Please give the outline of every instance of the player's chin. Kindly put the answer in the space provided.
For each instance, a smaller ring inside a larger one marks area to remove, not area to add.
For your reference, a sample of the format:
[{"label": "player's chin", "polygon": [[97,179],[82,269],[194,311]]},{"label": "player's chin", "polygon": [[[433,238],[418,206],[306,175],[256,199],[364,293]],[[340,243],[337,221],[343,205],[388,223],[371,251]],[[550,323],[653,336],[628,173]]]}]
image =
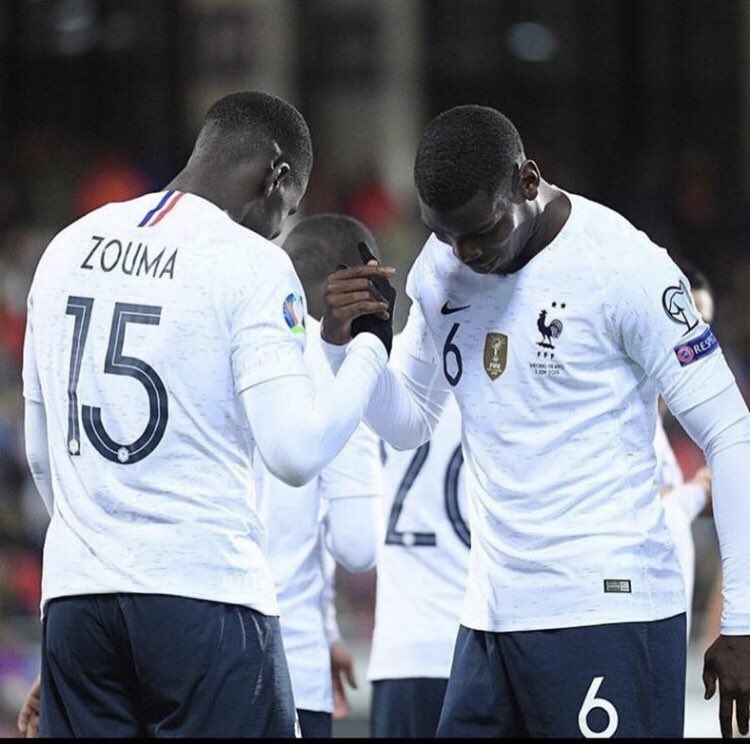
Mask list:
[{"label": "player's chin", "polygon": [[281,235],[283,225],[281,220],[271,220],[264,225],[265,231],[265,236],[269,241],[273,241]]},{"label": "player's chin", "polygon": [[483,258],[464,263],[466,266],[476,273],[483,274],[497,273],[498,271],[502,271],[503,267],[507,262],[496,256],[488,258],[483,257]]}]

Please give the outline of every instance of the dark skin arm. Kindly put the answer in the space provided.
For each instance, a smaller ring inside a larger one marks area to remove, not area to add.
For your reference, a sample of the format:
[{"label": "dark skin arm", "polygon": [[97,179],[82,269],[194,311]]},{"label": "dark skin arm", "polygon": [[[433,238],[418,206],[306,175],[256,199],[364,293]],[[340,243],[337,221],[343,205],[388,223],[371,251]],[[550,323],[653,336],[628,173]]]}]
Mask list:
[{"label": "dark skin arm", "polygon": [[732,738],[732,723],[735,716],[740,734],[747,735],[749,727],[750,709],[750,636],[728,636],[720,635],[705,653],[704,660],[703,680],[705,688],[705,698],[710,699],[714,695],[718,681],[720,701],[719,715],[722,738]]}]

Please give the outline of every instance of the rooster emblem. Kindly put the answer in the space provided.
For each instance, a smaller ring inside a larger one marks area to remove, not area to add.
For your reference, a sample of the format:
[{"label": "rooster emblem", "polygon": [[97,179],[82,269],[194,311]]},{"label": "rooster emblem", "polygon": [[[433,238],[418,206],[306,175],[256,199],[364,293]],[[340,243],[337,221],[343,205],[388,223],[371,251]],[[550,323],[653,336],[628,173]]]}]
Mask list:
[{"label": "rooster emblem", "polygon": [[555,347],[551,340],[558,338],[561,334],[563,330],[563,323],[558,319],[553,319],[548,325],[546,321],[547,311],[542,309],[537,322],[537,327],[542,336],[542,341],[537,342],[537,345],[545,348],[554,349]]}]

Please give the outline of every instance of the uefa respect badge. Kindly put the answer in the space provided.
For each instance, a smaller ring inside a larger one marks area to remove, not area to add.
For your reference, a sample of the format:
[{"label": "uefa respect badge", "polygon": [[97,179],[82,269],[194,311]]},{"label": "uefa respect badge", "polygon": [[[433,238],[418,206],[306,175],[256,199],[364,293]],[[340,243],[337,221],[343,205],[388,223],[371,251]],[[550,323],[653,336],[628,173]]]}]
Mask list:
[{"label": "uefa respect badge", "polygon": [[305,334],[306,330],[304,324],[304,302],[301,295],[294,293],[290,293],[285,299],[283,305],[283,313],[284,319],[287,325],[295,335],[300,334]]},{"label": "uefa respect badge", "polygon": [[697,339],[682,343],[675,347],[674,351],[681,366],[686,366],[706,356],[719,347],[718,340],[709,326]]}]

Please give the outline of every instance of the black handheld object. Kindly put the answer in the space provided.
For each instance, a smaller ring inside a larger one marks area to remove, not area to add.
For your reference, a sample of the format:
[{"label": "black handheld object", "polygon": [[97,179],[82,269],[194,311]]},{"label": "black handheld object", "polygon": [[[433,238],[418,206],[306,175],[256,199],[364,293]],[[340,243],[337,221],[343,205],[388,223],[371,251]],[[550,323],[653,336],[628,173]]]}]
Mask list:
[{"label": "black handheld object", "polygon": [[[383,343],[389,356],[391,351],[393,335],[392,322],[396,291],[385,277],[377,276],[369,280],[388,305],[389,320],[385,321],[373,314],[361,316],[352,321],[352,335],[355,336],[363,332],[370,332],[377,336]],[[369,261],[377,260],[365,242],[360,241],[357,246],[362,262],[366,265]]]},{"label": "black handheld object", "polygon": [[360,241],[357,245],[358,251],[361,258],[362,262],[366,265],[373,260],[377,261],[376,257],[372,254],[368,245],[364,241]]}]

